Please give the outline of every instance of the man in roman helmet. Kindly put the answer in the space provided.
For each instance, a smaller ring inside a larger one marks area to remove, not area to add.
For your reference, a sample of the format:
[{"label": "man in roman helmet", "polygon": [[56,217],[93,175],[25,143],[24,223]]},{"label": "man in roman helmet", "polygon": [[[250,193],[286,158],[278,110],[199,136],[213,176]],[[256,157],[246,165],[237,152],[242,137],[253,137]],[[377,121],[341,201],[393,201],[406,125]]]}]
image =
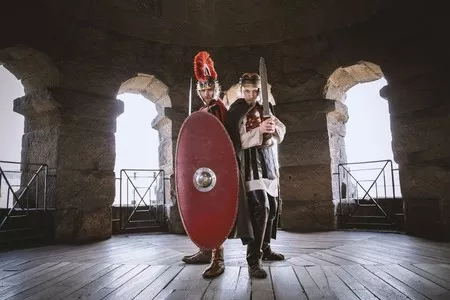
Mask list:
[{"label": "man in roman helmet", "polygon": [[272,251],[270,244],[271,238],[276,238],[279,209],[279,173],[278,162],[275,151],[275,145],[282,142],[287,128],[273,113],[273,106],[270,104],[271,116],[266,119],[263,118],[262,107],[259,98],[261,83],[260,76],[256,73],[244,73],[240,79],[240,86],[242,98],[238,99],[230,105],[227,116],[226,126],[234,145],[241,172],[244,188],[240,201],[245,201],[248,206],[246,213],[240,208],[236,229],[239,232],[241,224],[244,228],[246,222],[241,220],[244,213],[252,228],[253,236],[245,239],[238,235],[247,246],[247,252],[246,257],[248,264],[250,276],[256,278],[266,278],[267,274],[262,265],[262,260],[285,260],[283,255]]},{"label": "man in roman helmet", "polygon": [[[214,63],[211,58],[209,53],[205,51],[201,51],[194,57],[194,71],[197,81],[196,88],[197,94],[204,104],[199,110],[208,112],[216,116],[224,125],[227,113],[227,109],[219,97],[220,93],[220,86],[217,78],[218,76],[214,68]],[[224,260],[224,249],[222,244],[217,248],[212,250],[208,249],[201,249],[195,254],[183,257],[182,261],[189,264],[195,264],[210,263],[210,266],[201,274],[206,278],[213,278],[223,273],[225,269]]]}]

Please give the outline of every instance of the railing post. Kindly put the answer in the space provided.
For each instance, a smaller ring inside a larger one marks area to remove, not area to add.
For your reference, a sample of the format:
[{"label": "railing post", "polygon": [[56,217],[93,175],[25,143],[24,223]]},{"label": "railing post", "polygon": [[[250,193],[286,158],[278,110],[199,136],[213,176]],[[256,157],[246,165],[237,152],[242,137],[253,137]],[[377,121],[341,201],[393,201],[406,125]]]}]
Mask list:
[{"label": "railing post", "polygon": [[45,186],[43,193],[43,197],[44,197],[43,201],[43,205],[44,213],[47,209],[47,181],[48,171],[48,167],[49,166],[45,165],[44,172],[44,188]]},{"label": "railing post", "polygon": [[338,164],[338,174],[337,172],[338,178],[338,185],[339,201],[339,215],[342,216],[342,198],[341,184],[340,171],[340,164]]}]

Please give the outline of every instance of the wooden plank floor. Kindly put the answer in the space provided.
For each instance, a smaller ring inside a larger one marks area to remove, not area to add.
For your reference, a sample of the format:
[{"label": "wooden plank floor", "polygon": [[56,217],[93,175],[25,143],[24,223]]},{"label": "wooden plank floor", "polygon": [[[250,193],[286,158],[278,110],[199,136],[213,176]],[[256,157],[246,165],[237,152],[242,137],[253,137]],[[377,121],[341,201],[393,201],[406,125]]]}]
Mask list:
[{"label": "wooden plank floor", "polygon": [[207,265],[185,265],[181,260],[182,256],[196,252],[196,246],[184,235],[162,234],[146,234],[115,236],[108,240],[88,245],[57,245],[4,252],[0,252],[0,299],[278,299],[450,299],[450,243],[440,243],[400,234],[369,232],[338,231],[304,234],[285,232],[281,231],[277,240],[273,241],[273,249],[286,254],[286,261],[265,263],[265,267],[270,275],[265,280],[253,280],[249,278],[245,258],[245,247],[237,240],[227,240],[225,244],[226,271],[223,275],[213,280],[202,279],[201,273]]}]

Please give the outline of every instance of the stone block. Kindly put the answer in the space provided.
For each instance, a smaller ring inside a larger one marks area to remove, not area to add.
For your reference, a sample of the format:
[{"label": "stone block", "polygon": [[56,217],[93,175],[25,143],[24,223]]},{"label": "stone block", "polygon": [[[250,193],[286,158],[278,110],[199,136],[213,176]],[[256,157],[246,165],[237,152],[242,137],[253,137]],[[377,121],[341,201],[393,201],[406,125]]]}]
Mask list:
[{"label": "stone block", "polygon": [[331,160],[330,155],[330,150],[328,134],[327,130],[316,130],[318,131],[302,132],[287,132],[283,141],[279,146],[279,159],[280,165],[284,167],[302,165],[312,165],[329,164]]},{"label": "stone block", "polygon": [[57,163],[58,137],[58,129],[55,127],[48,127],[44,129],[26,133],[23,135],[22,142],[22,163],[35,163],[46,164],[50,167],[55,167]]},{"label": "stone block", "polygon": [[45,113],[37,114],[31,114],[25,118],[24,127],[24,133],[28,133],[39,130],[49,130],[50,128],[59,126],[61,123],[61,119],[59,114],[55,111],[50,111]]},{"label": "stone block", "polygon": [[313,199],[319,201],[332,201],[332,191],[330,165],[326,164],[327,165],[315,165],[303,166],[281,167],[280,170],[280,184],[281,196],[284,202],[297,201],[295,200],[308,201]]},{"label": "stone block", "polygon": [[59,105],[52,95],[46,88],[42,90],[37,90],[30,93],[14,100],[14,105],[13,110],[16,112],[28,117],[29,116],[44,114],[49,112],[56,111]]},{"label": "stone block", "polygon": [[450,151],[450,144],[444,141],[450,136],[450,118],[446,117],[427,117],[417,118],[412,117],[408,118],[393,118],[391,122],[392,132],[392,143],[395,160],[400,163],[419,163],[437,159],[448,158]]},{"label": "stone block", "polygon": [[57,174],[56,187],[56,201],[55,205],[58,210],[63,208],[65,209],[74,208],[85,209],[89,210],[112,205],[115,195],[115,175],[113,171],[70,171],[60,169]]},{"label": "stone block", "polygon": [[316,99],[318,100],[313,100],[291,103],[276,104],[275,109],[275,114],[285,125],[287,129],[287,132],[293,132],[310,131],[326,129],[327,127],[327,123],[326,114],[334,110],[335,106],[333,101],[322,99]]},{"label": "stone block", "polygon": [[55,216],[55,239],[57,242],[82,243],[103,240],[112,236],[112,218],[111,207],[101,207],[91,210],[87,210],[74,208],[64,209],[57,209]]},{"label": "stone block", "polygon": [[186,233],[182,222],[178,207],[177,205],[170,205],[172,206],[167,206],[167,213],[169,221],[169,230],[171,233],[184,234]]},{"label": "stone block", "polygon": [[58,169],[87,170],[112,170],[114,167],[116,154],[115,153],[115,138],[114,133],[88,131],[72,129],[61,128],[59,133],[58,146]]},{"label": "stone block", "polygon": [[[439,80],[436,81],[428,87],[420,89],[419,86],[424,83],[407,81],[414,85],[407,88],[396,88],[390,84],[383,89],[383,96],[387,98],[389,105],[389,109],[390,115],[395,117],[416,112],[435,109],[445,104],[445,100],[449,91],[446,91],[437,85],[442,85]],[[433,90],[433,96],[430,98],[430,90]],[[432,86],[436,84],[436,86]]]},{"label": "stone block", "polygon": [[402,195],[405,198],[435,198],[450,199],[450,170],[444,166],[435,164],[421,164],[419,165],[400,165],[399,172],[401,185]]},{"label": "stone block", "polygon": [[286,231],[305,232],[326,231],[336,229],[336,218],[334,212],[334,206],[332,200],[324,201],[306,200],[304,201],[283,201],[281,219],[281,228]]},{"label": "stone block", "polygon": [[406,233],[408,234],[446,242],[450,241],[450,202],[448,198],[446,200],[437,198],[404,198]]},{"label": "stone block", "polygon": [[278,83],[273,85],[272,90],[277,104],[298,102],[311,100],[312,99],[319,99],[323,94],[323,89],[326,83],[326,81],[324,77],[315,73],[309,75],[311,76],[304,82],[299,83],[292,86],[282,83]]}]

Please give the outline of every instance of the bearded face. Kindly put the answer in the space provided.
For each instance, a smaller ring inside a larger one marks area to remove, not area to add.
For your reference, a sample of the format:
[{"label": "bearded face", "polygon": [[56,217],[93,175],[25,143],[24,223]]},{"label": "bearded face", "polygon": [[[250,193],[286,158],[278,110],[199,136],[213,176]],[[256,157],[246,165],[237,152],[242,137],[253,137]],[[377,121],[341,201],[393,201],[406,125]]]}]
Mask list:
[{"label": "bearded face", "polygon": [[210,88],[203,89],[199,91],[199,94],[200,96],[207,105],[211,102],[210,101],[214,98],[215,91],[213,87],[208,87]]}]

